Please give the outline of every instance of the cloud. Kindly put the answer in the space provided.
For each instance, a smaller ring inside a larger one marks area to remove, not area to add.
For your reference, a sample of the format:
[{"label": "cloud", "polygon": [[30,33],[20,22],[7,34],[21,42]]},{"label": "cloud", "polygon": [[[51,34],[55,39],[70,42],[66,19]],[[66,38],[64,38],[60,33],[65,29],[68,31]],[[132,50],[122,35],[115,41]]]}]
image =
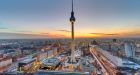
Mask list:
[{"label": "cloud", "polygon": [[64,37],[66,35],[56,34],[53,36]]},{"label": "cloud", "polygon": [[112,34],[100,33],[91,33],[89,34],[98,35],[119,35],[115,33],[116,34]]},{"label": "cloud", "polygon": [[44,35],[32,34],[18,33],[12,33],[8,32],[10,33],[4,32],[0,32],[0,39],[29,39],[36,38],[34,39],[39,38],[48,38],[50,36]]},{"label": "cloud", "polygon": [[33,33],[33,31],[23,30],[10,29],[11,32],[16,33]]},{"label": "cloud", "polygon": [[[34,34],[20,33],[16,33],[4,32],[0,32],[0,39],[39,39],[52,38],[64,38],[65,36],[66,35],[56,34],[45,33],[41,34],[40,33],[38,34]],[[42,35],[45,34],[47,35]]]},{"label": "cloud", "polygon": [[107,35],[119,35],[117,34],[104,34]]},{"label": "cloud", "polygon": [[49,35],[49,33],[39,33],[45,35]]},{"label": "cloud", "polygon": [[70,32],[72,31],[66,30],[58,30],[56,31],[66,32]]},{"label": "cloud", "polygon": [[9,28],[0,27],[0,29],[7,29]]},{"label": "cloud", "polygon": [[16,31],[19,32],[33,32],[31,31]]}]

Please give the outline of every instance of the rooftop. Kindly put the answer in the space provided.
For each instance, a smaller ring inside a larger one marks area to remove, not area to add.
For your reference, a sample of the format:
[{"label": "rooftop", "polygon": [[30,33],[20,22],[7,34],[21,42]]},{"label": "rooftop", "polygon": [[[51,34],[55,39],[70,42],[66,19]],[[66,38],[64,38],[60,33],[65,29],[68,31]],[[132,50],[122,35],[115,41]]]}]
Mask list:
[{"label": "rooftop", "polygon": [[89,74],[77,72],[69,72],[57,71],[49,71],[42,70],[38,71],[35,75],[46,75],[44,74],[51,75],[89,75]]},{"label": "rooftop", "polygon": [[26,59],[22,61],[19,62],[24,63],[28,63],[34,61],[36,59]]}]

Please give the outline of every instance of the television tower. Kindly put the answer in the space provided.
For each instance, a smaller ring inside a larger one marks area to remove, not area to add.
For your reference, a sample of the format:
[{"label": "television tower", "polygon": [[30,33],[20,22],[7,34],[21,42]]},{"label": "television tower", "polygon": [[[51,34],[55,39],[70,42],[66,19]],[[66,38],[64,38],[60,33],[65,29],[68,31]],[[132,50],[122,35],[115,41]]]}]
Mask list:
[{"label": "television tower", "polygon": [[72,1],[72,10],[70,19],[71,25],[71,35],[72,39],[71,44],[71,57],[70,61],[71,63],[75,63],[76,62],[75,57],[75,47],[74,34],[74,24],[75,20],[73,6],[73,0]]}]

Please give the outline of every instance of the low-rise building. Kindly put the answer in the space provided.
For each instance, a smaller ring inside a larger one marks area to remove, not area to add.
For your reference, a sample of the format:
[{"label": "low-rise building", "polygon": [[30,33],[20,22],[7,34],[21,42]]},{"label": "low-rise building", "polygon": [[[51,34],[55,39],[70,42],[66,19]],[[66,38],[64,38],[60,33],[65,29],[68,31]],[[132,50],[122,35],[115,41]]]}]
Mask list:
[{"label": "low-rise building", "polygon": [[7,58],[0,59],[0,73],[3,73],[7,68],[9,66],[12,64],[12,58],[7,57]]},{"label": "low-rise building", "polygon": [[11,64],[12,64],[12,58],[6,57],[8,58],[4,58],[0,60],[0,68],[7,66]]}]

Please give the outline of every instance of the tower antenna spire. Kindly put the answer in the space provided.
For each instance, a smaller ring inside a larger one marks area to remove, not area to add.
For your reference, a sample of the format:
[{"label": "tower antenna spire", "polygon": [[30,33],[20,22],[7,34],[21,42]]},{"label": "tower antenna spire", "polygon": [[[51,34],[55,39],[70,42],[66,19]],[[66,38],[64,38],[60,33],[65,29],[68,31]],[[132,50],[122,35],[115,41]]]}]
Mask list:
[{"label": "tower antenna spire", "polygon": [[73,0],[72,1],[72,12],[73,10]]}]

